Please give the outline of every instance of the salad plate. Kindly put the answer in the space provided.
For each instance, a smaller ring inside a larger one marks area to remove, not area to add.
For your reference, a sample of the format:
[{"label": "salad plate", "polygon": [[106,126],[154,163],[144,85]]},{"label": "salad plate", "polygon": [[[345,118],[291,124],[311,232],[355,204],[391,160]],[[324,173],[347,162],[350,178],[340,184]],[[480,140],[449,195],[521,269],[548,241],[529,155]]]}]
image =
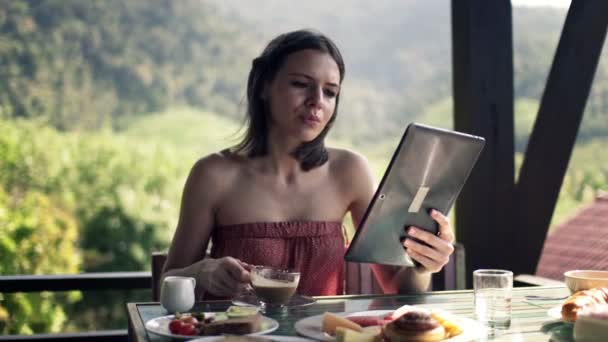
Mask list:
[{"label": "salad plate", "polygon": [[[174,339],[185,340],[190,340],[199,337],[199,336],[184,335],[174,334],[169,330],[169,323],[175,319],[175,315],[166,315],[168,316],[163,316],[152,319],[146,322],[145,325],[146,330],[153,334]],[[262,320],[260,329],[256,332],[248,335],[262,335],[270,333],[274,331],[279,327],[279,323],[275,320],[266,316],[262,316]]]}]

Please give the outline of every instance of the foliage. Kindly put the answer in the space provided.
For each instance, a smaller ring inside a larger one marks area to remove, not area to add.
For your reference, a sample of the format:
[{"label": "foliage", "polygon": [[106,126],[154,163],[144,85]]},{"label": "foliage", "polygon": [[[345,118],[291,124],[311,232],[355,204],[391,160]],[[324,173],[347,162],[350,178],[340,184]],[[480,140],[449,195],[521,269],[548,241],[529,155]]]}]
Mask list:
[{"label": "foliage", "polygon": [[[188,165],[180,164],[181,155],[160,145],[150,144],[133,145],[124,138],[108,133],[90,135],[62,134],[37,122],[21,121],[0,121],[0,184],[3,196],[0,207],[2,215],[1,254],[2,274],[45,274],[148,269],[151,252],[166,249],[176,222],[180,188]],[[34,294],[6,297],[11,323],[15,316],[29,317],[32,308],[40,307],[58,310],[57,302],[71,302],[57,294],[40,297]],[[63,328],[63,315],[58,311],[47,317],[56,317],[57,321],[40,324],[29,322],[30,328],[12,322],[10,332],[49,331]],[[112,307],[122,307],[126,298],[119,296],[101,301],[93,296],[78,299]],[[96,306],[88,305],[89,310],[96,312]]]},{"label": "foliage", "polygon": [[[109,133],[86,136],[79,134],[62,135],[52,129],[35,122],[1,122],[1,130],[6,134],[1,137],[2,147],[0,182],[11,193],[25,193],[37,191],[51,197],[72,213],[80,223],[80,243],[84,250],[84,271],[110,270],[117,266],[131,265],[124,270],[140,270],[147,266],[149,256],[144,254],[166,245],[167,237],[166,227],[174,226],[176,214],[175,193],[181,169],[169,156],[170,152],[159,146],[134,146]],[[87,251],[91,240],[101,242],[105,238],[118,241],[113,248],[92,249],[96,252]],[[124,245],[129,245],[129,251],[124,251],[125,255],[116,252]],[[119,228],[131,230],[129,234],[118,232]],[[168,199],[168,192],[174,197]]]},{"label": "foliage", "polygon": [[[22,193],[17,191],[9,194],[0,186],[0,274],[6,275],[19,274],[38,274],[77,273],[81,262],[81,257],[77,245],[78,229],[76,221],[71,214],[55,204],[51,198],[38,191],[33,191]],[[39,331],[59,332],[66,320],[62,305],[58,302],[72,302],[78,299],[77,295],[57,293],[46,293],[42,295],[29,293],[0,296],[0,312],[5,312],[4,317],[0,317],[0,334],[26,334]],[[5,141],[1,141],[0,145],[3,151],[7,151]]]},{"label": "foliage", "polygon": [[[0,2],[0,54],[3,58],[0,70],[0,104],[0,117],[41,117],[60,129],[113,127],[124,129],[134,117],[183,105],[193,106],[235,118],[241,116],[246,75],[251,60],[270,38],[285,31],[305,27],[317,28],[330,35],[341,46],[348,65],[340,112],[344,120],[338,120],[333,135],[360,148],[379,135],[393,137],[401,135],[401,123],[412,121],[431,106],[450,96],[450,5],[448,0],[373,3],[363,0],[340,0],[329,3],[317,0],[295,3],[270,0],[249,2],[234,0],[209,1],[131,0],[55,1],[16,0]],[[566,13],[563,9],[515,7],[513,11],[515,91],[516,98],[540,99]],[[605,52],[599,66],[586,114],[589,118],[581,130],[581,140],[601,136],[607,131],[608,89],[608,59]]]},{"label": "foliage", "polygon": [[120,125],[118,117],[162,110],[168,106],[183,103],[234,114],[243,89],[245,68],[244,56],[251,55],[246,37],[227,25],[219,25],[213,5],[195,0],[174,1],[168,0],[113,0],[69,1],[43,0],[0,1],[0,55],[2,59],[0,69],[0,117],[41,117],[59,129],[96,128]]}]

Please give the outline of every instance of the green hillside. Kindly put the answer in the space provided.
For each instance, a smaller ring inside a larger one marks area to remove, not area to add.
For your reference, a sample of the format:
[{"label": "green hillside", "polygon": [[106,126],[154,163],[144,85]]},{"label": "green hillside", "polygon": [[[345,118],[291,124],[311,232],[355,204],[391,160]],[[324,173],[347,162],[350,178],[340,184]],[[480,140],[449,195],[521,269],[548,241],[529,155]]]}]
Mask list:
[{"label": "green hillside", "polygon": [[162,111],[169,106],[184,104],[222,112],[236,117],[250,57],[255,53],[250,43],[251,36],[240,30],[237,21],[225,22],[211,3],[194,0],[92,0],[38,1],[17,0],[13,1],[0,1],[0,93],[0,117],[41,117],[57,128],[64,130],[81,129],[98,129],[102,127],[119,127],[124,118]]},{"label": "green hillside", "polygon": [[183,107],[181,108],[171,109],[162,113],[151,114],[145,117],[134,120],[122,134],[138,144],[151,144],[165,145],[171,148],[198,154],[206,154],[218,151],[236,143],[242,132],[242,125],[236,120],[208,112],[204,112],[191,108]]},{"label": "green hillside", "polygon": [[[305,2],[216,0],[201,1],[193,0],[93,0],[87,1],[16,0],[0,2],[0,76],[0,117],[40,117],[61,130],[112,128],[123,129],[132,118],[181,106],[188,106],[238,119],[243,115],[240,103],[243,98],[246,75],[251,61],[270,38],[287,30],[305,27],[317,28],[329,34],[342,48],[347,64],[341,111],[342,119],[336,124],[334,136],[360,147],[382,135],[391,139],[401,135],[401,123],[412,121],[428,109],[451,95],[451,63],[450,4],[449,0],[372,2],[361,0],[327,2],[315,0]],[[564,9],[515,7],[513,11],[514,40],[515,92],[517,98],[540,99],[565,15]],[[600,137],[608,132],[608,100],[608,58],[604,52],[589,102],[581,139]]]}]

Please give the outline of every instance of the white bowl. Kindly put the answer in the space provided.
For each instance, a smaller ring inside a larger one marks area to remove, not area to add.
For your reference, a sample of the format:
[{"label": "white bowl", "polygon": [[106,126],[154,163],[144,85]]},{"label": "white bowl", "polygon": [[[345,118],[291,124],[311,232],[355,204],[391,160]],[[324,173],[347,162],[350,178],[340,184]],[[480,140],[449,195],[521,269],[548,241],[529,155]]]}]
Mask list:
[{"label": "white bowl", "polygon": [[608,288],[608,271],[592,270],[572,270],[564,273],[565,281],[566,284],[572,293],[593,288],[602,287]]}]

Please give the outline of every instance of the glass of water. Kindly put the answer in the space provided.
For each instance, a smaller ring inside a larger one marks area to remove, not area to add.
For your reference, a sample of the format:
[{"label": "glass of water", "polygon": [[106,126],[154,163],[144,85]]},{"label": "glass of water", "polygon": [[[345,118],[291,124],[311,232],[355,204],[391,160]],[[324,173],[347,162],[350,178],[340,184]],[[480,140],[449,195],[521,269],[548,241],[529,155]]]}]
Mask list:
[{"label": "glass of water", "polygon": [[511,324],[511,306],[513,282],[513,273],[507,270],[487,269],[480,269],[473,272],[475,311],[477,320],[484,324],[488,329],[488,334],[492,336],[497,335],[509,328]]}]

